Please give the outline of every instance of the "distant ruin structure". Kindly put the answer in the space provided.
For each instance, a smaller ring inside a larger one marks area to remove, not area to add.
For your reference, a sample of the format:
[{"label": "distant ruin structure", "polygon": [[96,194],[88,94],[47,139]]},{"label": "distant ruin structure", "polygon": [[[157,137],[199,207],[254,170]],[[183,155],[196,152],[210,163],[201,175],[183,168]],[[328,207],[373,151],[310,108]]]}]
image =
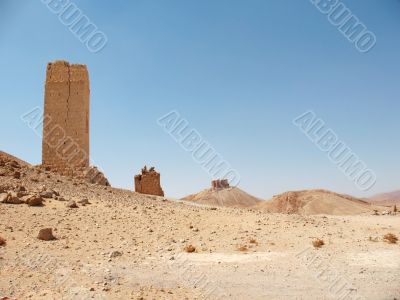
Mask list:
[{"label": "distant ruin structure", "polygon": [[88,71],[86,65],[76,64],[70,64],[65,61],[58,61],[48,64],[47,69],[45,88],[42,152],[42,166],[58,172],[64,175],[72,175],[85,171],[89,166],[89,120],[90,92]]},{"label": "distant ruin structure", "polygon": [[141,193],[144,194],[160,196],[164,197],[164,192],[161,187],[160,180],[160,173],[156,172],[154,167],[147,169],[147,165],[141,170],[141,174],[135,176],[134,180],[135,182],[135,192]]},{"label": "distant ruin structure", "polygon": [[212,189],[216,190],[221,189],[225,189],[230,188],[230,187],[229,183],[227,179],[219,179],[217,180],[213,180],[212,183]]}]

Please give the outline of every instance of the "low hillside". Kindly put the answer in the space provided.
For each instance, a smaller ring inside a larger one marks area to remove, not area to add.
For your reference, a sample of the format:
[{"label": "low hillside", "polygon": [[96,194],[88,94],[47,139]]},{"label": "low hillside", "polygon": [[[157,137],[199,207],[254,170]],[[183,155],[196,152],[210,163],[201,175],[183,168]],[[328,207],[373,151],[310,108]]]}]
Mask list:
[{"label": "low hillside", "polygon": [[262,202],[261,200],[249,194],[238,188],[228,188],[224,189],[207,189],[203,191],[196,194],[191,195],[184,198],[182,200],[190,201],[195,203],[207,205],[212,206],[233,207],[242,208],[252,207]]},{"label": "low hillside", "polygon": [[275,196],[269,201],[259,204],[257,207],[265,212],[311,215],[321,214],[334,215],[353,215],[371,212],[375,209],[372,205],[362,200],[346,195],[339,194],[325,190],[306,190],[302,191],[294,191],[288,192]]}]

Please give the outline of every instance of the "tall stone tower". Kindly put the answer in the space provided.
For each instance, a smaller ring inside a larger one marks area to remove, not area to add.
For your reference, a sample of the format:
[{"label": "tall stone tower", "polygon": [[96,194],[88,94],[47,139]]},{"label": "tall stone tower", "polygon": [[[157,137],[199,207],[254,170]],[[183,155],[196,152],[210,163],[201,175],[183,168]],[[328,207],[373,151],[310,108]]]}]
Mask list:
[{"label": "tall stone tower", "polygon": [[44,119],[42,149],[42,165],[65,175],[74,175],[80,173],[89,167],[89,122],[90,92],[88,71],[86,65],[70,64],[65,61],[58,61],[48,64],[47,69],[45,88],[44,111]]}]

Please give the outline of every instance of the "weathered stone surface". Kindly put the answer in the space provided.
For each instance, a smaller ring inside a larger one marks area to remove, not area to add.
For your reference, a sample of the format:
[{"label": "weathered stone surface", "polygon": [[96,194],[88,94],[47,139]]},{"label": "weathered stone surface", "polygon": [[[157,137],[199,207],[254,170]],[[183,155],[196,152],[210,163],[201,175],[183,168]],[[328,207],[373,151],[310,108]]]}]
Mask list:
[{"label": "weathered stone surface", "polygon": [[90,95],[88,71],[85,65],[70,64],[64,61],[58,61],[48,64],[47,69],[45,89],[45,101],[42,152],[42,163],[44,167],[66,175],[74,175],[75,172],[80,172],[89,166],[89,99]]},{"label": "weathered stone surface", "polygon": [[89,167],[89,133],[90,97],[89,78],[87,66],[78,64],[70,64],[65,61],[58,61],[48,64],[46,77],[45,92],[44,122],[43,129],[42,152],[42,165],[45,171],[54,171],[67,176],[71,176],[87,180],[88,182],[101,185],[110,186],[108,181],[104,174],[94,167]]},{"label": "weathered stone surface", "polygon": [[6,193],[11,190],[13,190],[13,187],[9,185],[5,184],[3,185],[1,185],[0,188],[0,193]]},{"label": "weathered stone surface", "polygon": [[24,202],[30,206],[42,206],[43,204],[43,198],[39,196],[35,195],[30,195],[32,196],[27,196]]},{"label": "weathered stone surface", "polygon": [[71,200],[67,203],[67,207],[72,208],[78,208],[78,207],[75,201]]},{"label": "weathered stone surface", "polygon": [[13,204],[21,204],[25,202],[23,201],[18,197],[17,193],[13,192],[9,193],[8,193],[6,198],[2,202],[2,203]]},{"label": "weathered stone surface", "polygon": [[122,252],[118,251],[114,251],[109,254],[109,258],[114,258],[122,256]]},{"label": "weathered stone surface", "polygon": [[15,191],[18,192],[26,192],[26,188],[24,186],[20,185],[16,187]]},{"label": "weathered stone surface", "polygon": [[87,198],[84,198],[80,200],[77,202],[83,206],[91,204]]},{"label": "weathered stone surface", "polygon": [[21,198],[27,195],[27,192],[23,191],[17,191],[15,192],[17,197],[20,198]]},{"label": "weathered stone surface", "polygon": [[146,165],[142,170],[141,174],[135,176],[135,191],[139,193],[151,195],[162,196],[164,196],[164,193],[161,187],[160,180],[160,174],[155,171],[154,167],[152,167],[148,171]]},{"label": "weathered stone surface", "polygon": [[40,195],[42,198],[53,198],[53,192],[51,191],[43,191],[45,192],[41,192]]},{"label": "weathered stone surface", "polygon": [[39,233],[37,238],[44,241],[49,241],[54,240],[56,239],[53,234],[52,232],[52,228],[43,228],[45,229],[41,229]]},{"label": "weathered stone surface", "polygon": [[21,168],[20,164],[16,161],[14,160],[12,161],[7,163],[6,165],[7,165],[12,168]]},{"label": "weathered stone surface", "polygon": [[8,193],[1,193],[0,196],[0,203],[6,203],[6,201],[8,198]]},{"label": "weathered stone surface", "polygon": [[91,167],[84,171],[84,176],[87,181],[91,183],[106,186],[110,186],[110,184],[108,180],[102,172],[97,169],[97,167]]}]

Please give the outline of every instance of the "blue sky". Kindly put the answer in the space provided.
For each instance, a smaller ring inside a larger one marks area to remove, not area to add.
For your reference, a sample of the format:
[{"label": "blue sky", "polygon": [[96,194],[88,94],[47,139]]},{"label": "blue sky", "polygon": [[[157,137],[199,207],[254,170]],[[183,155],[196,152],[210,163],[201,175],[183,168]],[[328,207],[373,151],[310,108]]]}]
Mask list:
[{"label": "blue sky", "polygon": [[[133,189],[133,177],[144,164],[153,165],[162,173],[162,184],[167,196],[180,197],[209,187],[211,178],[155,121],[173,109],[177,111],[241,174],[241,188],[261,198],[268,198],[275,194],[290,190],[320,188],[361,196],[399,189],[400,143],[399,139],[400,79],[400,0],[355,0],[342,2],[377,36],[377,44],[370,52],[362,54],[307,0],[240,0],[190,0],[80,1],[74,2],[108,38],[107,46],[98,53],[91,53],[41,1],[0,0],[0,89],[1,113],[0,148],[37,165],[41,159],[41,139],[20,120],[20,116],[34,107],[43,105],[45,70],[47,62],[62,59],[88,65],[91,83],[91,158],[104,171],[114,186]],[[369,192],[361,192],[292,122],[293,118],[311,109],[328,124],[377,175],[377,183]]]}]

